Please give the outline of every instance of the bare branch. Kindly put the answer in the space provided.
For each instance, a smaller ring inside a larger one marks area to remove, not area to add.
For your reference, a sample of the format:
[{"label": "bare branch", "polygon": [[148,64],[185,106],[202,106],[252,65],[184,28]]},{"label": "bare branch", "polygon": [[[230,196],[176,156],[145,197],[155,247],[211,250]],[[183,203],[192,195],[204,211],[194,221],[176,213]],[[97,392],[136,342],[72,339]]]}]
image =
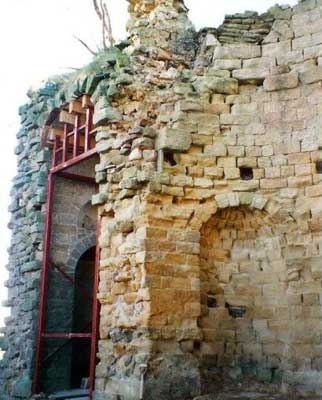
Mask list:
[{"label": "bare branch", "polygon": [[100,20],[104,19],[103,18],[102,14],[97,3],[97,0],[93,0],[93,2],[94,8]]},{"label": "bare branch", "polygon": [[106,3],[102,0],[98,1],[99,0],[92,0],[95,11],[99,18],[102,24],[102,40],[103,48],[107,50],[107,42],[108,40],[110,46],[114,46],[115,42],[113,35],[111,19]]},{"label": "bare branch", "polygon": [[74,35],[73,37],[83,45],[92,55],[96,56],[98,54],[90,48],[83,40],[79,38]]},{"label": "bare branch", "polygon": [[103,5],[103,10],[104,8],[105,15],[107,19],[107,25],[106,29],[109,42],[112,47],[115,43],[115,42],[113,34],[111,19],[110,14],[107,7],[105,3]]},{"label": "bare branch", "polygon": [[102,34],[103,46],[105,50],[107,49],[106,40],[105,32],[107,31],[106,21],[105,16],[105,12],[103,4],[103,0],[100,0],[101,13],[102,17]]}]

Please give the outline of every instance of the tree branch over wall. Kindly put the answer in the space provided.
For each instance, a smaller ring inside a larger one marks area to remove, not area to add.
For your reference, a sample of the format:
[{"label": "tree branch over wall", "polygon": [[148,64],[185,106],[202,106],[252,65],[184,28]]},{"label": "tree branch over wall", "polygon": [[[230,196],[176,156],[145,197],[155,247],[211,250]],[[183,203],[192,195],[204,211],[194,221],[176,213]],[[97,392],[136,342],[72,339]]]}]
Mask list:
[{"label": "tree branch over wall", "polygon": [[[98,17],[101,22],[102,28],[102,46],[105,51],[108,47],[112,47],[115,44],[115,40],[113,34],[111,18],[108,8],[104,0],[100,0],[100,2],[98,5],[98,0],[92,0],[95,11]],[[98,53],[94,51],[81,39],[75,36],[73,37],[82,44],[90,53],[94,55],[95,57]]]}]

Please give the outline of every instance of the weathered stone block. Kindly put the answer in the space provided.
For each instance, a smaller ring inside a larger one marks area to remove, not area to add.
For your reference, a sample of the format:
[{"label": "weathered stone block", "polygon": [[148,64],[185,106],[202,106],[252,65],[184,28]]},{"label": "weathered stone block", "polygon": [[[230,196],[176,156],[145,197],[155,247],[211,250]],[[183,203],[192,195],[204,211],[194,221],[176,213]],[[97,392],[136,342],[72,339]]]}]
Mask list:
[{"label": "weathered stone block", "polygon": [[235,78],[240,81],[249,82],[262,82],[269,74],[269,69],[264,67],[265,68],[245,68],[233,71],[233,78]]},{"label": "weathered stone block", "polygon": [[284,74],[271,76],[266,78],[264,82],[264,89],[269,92],[274,91],[278,91],[286,89],[296,88],[298,86],[299,82],[299,77],[297,73],[295,72],[291,72]]},{"label": "weathered stone block", "polygon": [[222,59],[224,60],[216,59],[214,63],[215,68],[227,70],[231,70],[240,69],[242,64],[240,59]]},{"label": "weathered stone block", "polygon": [[222,94],[238,94],[238,82],[236,79],[228,78],[220,78],[208,76],[208,77],[197,78],[193,85],[197,91],[202,93],[205,92],[210,92]]},{"label": "weathered stone block", "polygon": [[235,44],[237,45],[232,45],[220,46],[216,47],[214,54],[214,59],[248,59],[262,56],[261,55],[261,50],[260,46],[252,45],[247,45],[239,44],[241,45]]},{"label": "weathered stone block", "polygon": [[299,74],[300,81],[304,83],[305,84],[310,84],[321,81],[322,79],[322,67],[318,66],[311,65],[307,65]]},{"label": "weathered stone block", "polygon": [[192,136],[190,132],[178,129],[164,128],[159,133],[157,140],[156,146],[157,150],[161,150],[178,152],[182,152],[187,151],[190,147],[192,143]]}]

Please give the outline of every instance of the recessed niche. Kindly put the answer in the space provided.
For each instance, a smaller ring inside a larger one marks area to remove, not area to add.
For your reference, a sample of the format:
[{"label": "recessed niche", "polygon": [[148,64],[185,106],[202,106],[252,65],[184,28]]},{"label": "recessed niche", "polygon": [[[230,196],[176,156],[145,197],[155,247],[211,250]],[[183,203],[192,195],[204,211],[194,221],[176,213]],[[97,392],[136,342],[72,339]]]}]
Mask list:
[{"label": "recessed niche", "polygon": [[228,310],[230,316],[235,319],[240,318],[242,318],[246,312],[246,307],[244,306],[234,306],[227,303],[226,302],[225,306]]},{"label": "recessed niche", "polygon": [[175,160],[174,153],[170,152],[165,152],[164,155],[164,161],[172,166],[176,166],[177,165],[177,161]]},{"label": "recessed niche", "polygon": [[316,161],[316,171],[318,174],[322,174],[322,160],[318,160],[320,161]]},{"label": "recessed niche", "polygon": [[207,304],[208,308],[216,308],[217,306],[217,301],[215,297],[211,295],[208,295],[207,300]]},{"label": "recessed niche", "polygon": [[198,341],[194,341],[193,346],[195,351],[196,350],[200,350],[201,346],[201,343]]},{"label": "recessed niche", "polygon": [[240,167],[240,176],[242,180],[252,180],[254,176],[253,171],[253,169],[249,167]]}]

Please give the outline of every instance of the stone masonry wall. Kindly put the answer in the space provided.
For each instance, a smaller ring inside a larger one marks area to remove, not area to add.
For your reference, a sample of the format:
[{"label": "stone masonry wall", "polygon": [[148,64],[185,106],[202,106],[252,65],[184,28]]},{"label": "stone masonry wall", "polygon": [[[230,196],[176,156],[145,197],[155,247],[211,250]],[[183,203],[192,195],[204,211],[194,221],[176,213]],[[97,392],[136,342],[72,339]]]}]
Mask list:
[{"label": "stone masonry wall", "polygon": [[[127,72],[130,77],[113,98],[103,95],[96,104],[97,124],[102,126],[98,135],[100,194],[93,199],[102,215],[100,300],[102,304],[99,350],[100,363],[97,368],[96,399],[102,399],[108,393],[117,393],[125,399],[134,399],[137,395],[142,364],[147,364],[145,398],[188,399],[210,390],[217,376],[251,377],[267,382],[278,382],[306,393],[320,390],[321,330],[321,146],[320,109],[322,69],[320,65],[321,1],[305,1],[294,7],[274,7],[269,12],[274,22],[262,45],[238,44],[223,44],[209,31],[196,51],[195,68],[189,68],[190,47],[185,60],[175,54],[170,58],[162,51],[172,49],[139,34],[135,33],[141,39],[125,50],[132,61]],[[184,8],[176,2],[149,2],[148,28],[157,37],[166,23],[177,28],[184,20]],[[133,2],[131,10],[137,19],[146,2]]]},{"label": "stone masonry wall", "polygon": [[71,83],[70,91],[76,90],[79,95],[87,92],[95,105],[94,122],[97,128],[97,149],[100,159],[95,169],[99,192],[92,197],[92,204],[97,206],[101,222],[99,299],[101,306],[95,393],[94,400],[106,400],[117,396],[124,400],[137,400],[144,370],[144,399],[191,400],[196,396],[216,390],[217,379],[228,377],[242,381],[244,377],[281,385],[283,389],[308,395],[321,392],[322,300],[321,296],[322,158],[321,108],[322,100],[322,0],[303,0],[295,8],[274,6],[267,13],[271,26],[256,43],[225,43],[215,30],[207,30],[198,35],[189,20],[182,0],[130,0],[129,41],[108,51],[100,61],[100,77]]},{"label": "stone masonry wall", "polygon": [[12,200],[9,210],[12,214],[9,227],[12,231],[12,240],[9,252],[9,279],[6,283],[9,294],[6,306],[11,307],[11,315],[6,319],[5,338],[5,354],[0,366],[0,399],[6,399],[27,398],[31,393],[36,331],[38,320],[38,304],[40,281],[40,271],[43,248],[44,216],[45,211],[47,176],[51,156],[48,150],[42,148],[40,132],[50,107],[48,103],[50,98],[56,93],[58,86],[50,81],[43,89],[36,93],[30,93],[30,103],[20,109],[22,127],[17,136],[18,141],[16,149],[18,167],[17,174],[13,181]]}]

